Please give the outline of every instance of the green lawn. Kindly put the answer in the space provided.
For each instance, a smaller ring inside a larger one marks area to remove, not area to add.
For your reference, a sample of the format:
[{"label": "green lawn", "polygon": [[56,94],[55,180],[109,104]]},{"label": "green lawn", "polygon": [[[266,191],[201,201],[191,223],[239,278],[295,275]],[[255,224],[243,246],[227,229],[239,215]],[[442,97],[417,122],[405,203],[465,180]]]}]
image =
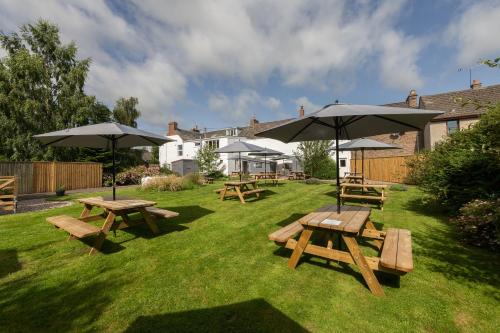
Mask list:
[{"label": "green lawn", "polygon": [[338,265],[314,258],[303,259],[295,271],[287,268],[288,250],[280,249],[266,238],[268,234],[325,204],[335,202],[332,185],[311,185],[289,183],[278,187],[269,187],[270,193],[263,199],[243,205],[235,200],[220,202],[212,191],[221,184],[175,193],[145,193],[134,189],[120,190],[118,194],[157,201],[159,207],[177,211],[182,215],[174,219],[160,222],[161,235],[153,237],[146,227],[137,227],[109,236],[101,255],[87,256],[88,246],[80,241],[66,241],[67,235],[44,221],[47,216],[62,214],[77,216],[82,208],[77,204],[53,210],[0,217],[0,331],[102,332],[139,331],[215,331],[346,332],[355,331],[378,332],[496,332],[500,324],[499,257],[485,251],[465,247],[456,242],[454,229],[422,203],[422,195],[414,188],[406,192],[390,192],[383,212],[373,209],[372,220],[380,226],[411,229],[413,239],[414,271],[399,279],[381,276],[386,297],[380,298],[372,296],[355,267]]}]

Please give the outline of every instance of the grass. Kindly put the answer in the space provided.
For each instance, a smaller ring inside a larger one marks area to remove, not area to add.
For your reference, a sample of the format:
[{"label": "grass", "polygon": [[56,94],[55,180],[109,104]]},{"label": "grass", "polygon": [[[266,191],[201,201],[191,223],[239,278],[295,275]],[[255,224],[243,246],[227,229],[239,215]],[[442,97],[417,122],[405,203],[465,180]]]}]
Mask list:
[{"label": "grass", "polygon": [[267,234],[328,203],[334,202],[334,187],[328,184],[314,185],[289,183],[271,188],[266,198],[243,205],[235,200],[220,202],[212,191],[221,184],[174,193],[141,192],[135,189],[119,190],[120,195],[157,201],[159,207],[178,211],[181,215],[175,219],[159,222],[162,234],[155,237],[144,227],[131,228],[109,236],[101,255],[87,256],[88,246],[80,241],[66,241],[66,234],[45,222],[46,217],[59,214],[78,215],[81,209],[79,204],[53,210],[0,217],[0,331],[103,332],[183,331],[314,332],[360,331],[371,332],[495,332],[500,326],[499,257],[489,252],[462,246],[456,241],[454,229],[424,204],[421,193],[410,186],[407,192],[391,191],[383,212],[373,209],[372,218],[379,226],[408,228],[412,231],[415,271],[398,279],[381,275],[385,297],[379,298],[372,296],[355,267],[338,265],[314,258],[303,259],[295,271],[287,268],[288,251],[267,240]]}]

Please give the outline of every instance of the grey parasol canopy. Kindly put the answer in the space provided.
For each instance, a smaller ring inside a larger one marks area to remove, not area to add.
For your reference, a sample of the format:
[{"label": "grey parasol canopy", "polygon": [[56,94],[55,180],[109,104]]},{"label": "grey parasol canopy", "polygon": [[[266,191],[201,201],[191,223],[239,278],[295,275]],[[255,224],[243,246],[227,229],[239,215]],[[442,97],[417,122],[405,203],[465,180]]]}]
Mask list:
[{"label": "grey parasol canopy", "polygon": [[107,149],[112,149],[113,169],[113,200],[116,200],[115,177],[115,150],[118,148],[127,148],[139,146],[158,146],[170,141],[175,141],[159,135],[141,130],[121,124],[113,122],[109,122],[66,129],[33,136],[46,145],[65,147],[83,147]]},{"label": "grey parasol canopy", "polygon": [[[286,143],[293,142],[335,139],[335,146],[338,151],[339,140],[349,140],[368,136],[406,131],[422,130],[432,118],[443,113],[442,111],[369,105],[330,104],[317,111],[303,117],[255,134],[257,136],[275,139]],[[337,190],[337,212],[340,213],[340,189],[339,166],[339,154],[336,154]]]},{"label": "grey parasol canopy", "polygon": [[266,148],[262,151],[256,152],[252,152],[247,155],[254,156],[263,156],[264,158],[264,173],[266,176],[267,178],[267,157],[270,156],[275,156],[284,155],[281,152],[267,148]]},{"label": "grey parasol canopy", "polygon": [[265,148],[255,145],[242,141],[237,141],[216,150],[217,153],[238,153],[238,157],[240,170],[239,174],[240,182],[242,179],[242,174],[241,153],[244,152],[256,152],[265,150]]},{"label": "grey parasol canopy", "polygon": [[[364,138],[359,138],[343,144],[338,145],[338,151],[361,151],[362,155],[362,164],[361,177],[362,175],[361,183],[364,184],[364,150],[374,150],[397,149],[401,149],[400,147],[392,145],[382,142],[370,139]],[[355,159],[355,172],[356,170],[356,157]],[[335,146],[332,150],[336,150]],[[364,190],[362,187],[362,191]]]}]

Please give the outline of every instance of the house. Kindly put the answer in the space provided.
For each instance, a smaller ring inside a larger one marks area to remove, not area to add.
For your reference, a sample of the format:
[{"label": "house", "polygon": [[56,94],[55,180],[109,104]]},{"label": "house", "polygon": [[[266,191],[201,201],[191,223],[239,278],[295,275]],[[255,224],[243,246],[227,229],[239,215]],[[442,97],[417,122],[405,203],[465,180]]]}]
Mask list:
[{"label": "house", "polygon": [[387,135],[380,135],[369,137],[372,139],[399,146],[403,149],[372,151],[365,151],[365,158],[400,156],[414,155],[423,149],[431,149],[438,142],[452,133],[457,130],[466,129],[479,120],[480,116],[488,110],[485,107],[477,108],[477,105],[486,105],[495,104],[500,102],[500,84],[483,87],[478,80],[473,80],[470,89],[422,96],[418,97],[416,90],[411,90],[408,96],[404,102],[384,104],[388,106],[440,110],[446,112],[434,118],[431,122],[426,125],[424,131],[414,131],[394,133]]},{"label": "house", "polygon": [[[266,138],[256,137],[255,133],[283,124],[292,119],[287,119],[268,122],[260,122],[253,116],[248,126],[226,128],[212,131],[201,131],[196,127],[190,130],[180,129],[176,121],[168,123],[168,130],[165,136],[176,141],[166,143],[160,147],[159,154],[160,164],[172,168],[172,163],[179,160],[194,159],[199,148],[203,145],[208,145],[215,148],[223,147],[236,141],[244,141],[265,148],[269,148],[283,153],[287,155],[293,155],[296,150],[299,143],[284,143],[280,141]],[[259,158],[250,156],[246,153],[242,153],[242,168],[244,172],[249,173],[257,172],[266,170],[271,171],[284,168],[290,170],[297,171],[301,171],[300,164],[295,160],[273,161],[268,158],[264,164],[264,158]],[[226,175],[234,171],[239,171],[239,166],[237,161],[238,157],[237,153],[231,154],[220,154],[220,158]],[[340,160],[339,166],[341,175],[349,171],[349,166],[347,162],[350,157],[350,152],[341,152],[339,156]],[[302,106],[299,111],[299,117],[304,116],[304,110]],[[331,158],[335,158],[335,153],[333,150]]]}]

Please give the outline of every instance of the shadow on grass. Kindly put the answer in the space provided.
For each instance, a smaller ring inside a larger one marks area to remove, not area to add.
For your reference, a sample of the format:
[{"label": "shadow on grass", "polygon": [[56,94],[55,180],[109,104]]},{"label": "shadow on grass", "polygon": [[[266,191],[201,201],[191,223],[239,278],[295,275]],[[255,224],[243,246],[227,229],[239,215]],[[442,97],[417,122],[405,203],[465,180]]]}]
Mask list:
[{"label": "shadow on grass", "polygon": [[295,214],[290,215],[289,217],[278,222],[275,224],[278,226],[284,227],[294,222],[307,215],[308,214],[293,213]]},{"label": "shadow on grass", "polygon": [[424,263],[427,269],[435,272],[439,272],[451,280],[455,280],[461,283],[469,283],[472,285],[485,284],[495,288],[496,292],[492,295],[495,299],[500,300],[500,271],[498,263],[500,262],[500,254],[477,248],[465,246],[460,242],[456,228],[448,222],[448,218],[442,214],[438,207],[431,202],[428,205],[425,200],[417,199],[407,202],[404,208],[418,213],[424,215],[434,217],[440,221],[441,226],[427,224],[420,232],[412,232],[412,239],[415,245],[413,251],[414,256],[427,259]]},{"label": "shadow on grass", "polygon": [[21,263],[18,261],[18,257],[17,250],[13,249],[4,249],[0,251],[0,279],[10,274],[20,270],[22,267]]},{"label": "shadow on grass", "polygon": [[263,299],[255,299],[249,301],[215,307],[151,316],[140,316],[127,328],[126,332],[310,332],[307,330]]},{"label": "shadow on grass", "polygon": [[80,331],[92,331],[90,327],[105,311],[111,301],[105,294],[105,290],[111,288],[118,281],[108,281],[100,283],[61,282],[55,286],[38,281],[34,281],[32,277],[26,277],[0,287],[0,325],[2,331],[9,332],[57,332]]}]

